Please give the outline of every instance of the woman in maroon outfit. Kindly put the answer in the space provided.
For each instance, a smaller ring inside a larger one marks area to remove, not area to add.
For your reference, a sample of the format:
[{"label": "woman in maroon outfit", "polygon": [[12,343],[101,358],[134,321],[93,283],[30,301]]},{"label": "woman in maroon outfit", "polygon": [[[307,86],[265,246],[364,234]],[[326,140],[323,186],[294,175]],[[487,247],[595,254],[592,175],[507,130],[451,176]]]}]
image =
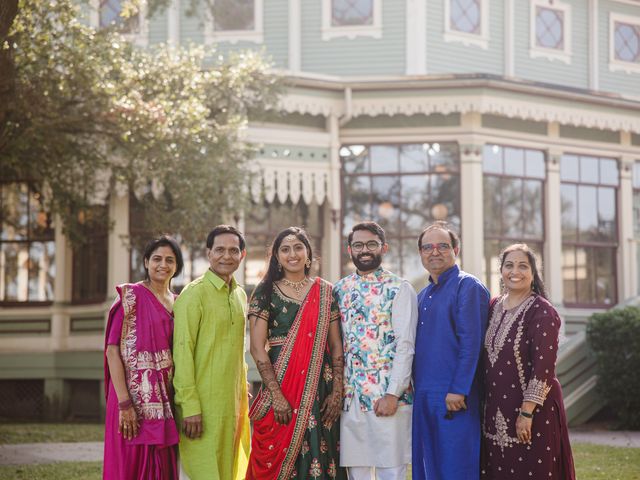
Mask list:
[{"label": "woman in maroon outfit", "polygon": [[555,309],[546,298],[544,285],[538,272],[536,257],[526,244],[515,244],[506,248],[500,255],[500,271],[506,293],[492,300],[490,307],[490,320],[485,339],[483,355],[483,369],[485,377],[485,394],[483,427],[482,478],[494,480],[507,479],[554,479],[575,480],[575,474],[560,383],[554,374],[561,321]]}]

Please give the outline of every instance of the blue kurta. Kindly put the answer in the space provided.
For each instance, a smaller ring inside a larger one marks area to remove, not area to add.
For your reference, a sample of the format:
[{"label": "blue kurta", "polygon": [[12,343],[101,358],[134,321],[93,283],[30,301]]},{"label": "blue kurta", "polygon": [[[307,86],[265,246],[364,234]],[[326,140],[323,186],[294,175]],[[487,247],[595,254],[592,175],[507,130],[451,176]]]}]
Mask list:
[{"label": "blue kurta", "polygon": [[[439,276],[437,284],[432,282],[418,294],[419,314],[416,339],[416,350],[413,369],[415,393],[413,416],[412,445],[412,468],[414,480],[439,480],[460,479],[471,480],[479,478],[481,416],[479,386],[475,377],[487,324],[489,292],[479,280],[454,266]],[[446,393],[462,394],[466,396],[467,409],[453,413],[453,418],[446,419]]]}]

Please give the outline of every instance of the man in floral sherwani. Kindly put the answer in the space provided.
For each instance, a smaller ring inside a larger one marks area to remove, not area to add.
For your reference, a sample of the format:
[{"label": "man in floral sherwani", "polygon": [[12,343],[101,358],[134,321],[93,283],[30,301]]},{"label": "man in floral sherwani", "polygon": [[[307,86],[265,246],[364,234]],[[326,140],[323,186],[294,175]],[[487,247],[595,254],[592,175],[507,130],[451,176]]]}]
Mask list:
[{"label": "man in floral sherwani", "polygon": [[410,384],[417,316],[417,300],[415,291],[409,282],[381,268],[382,258],[388,249],[384,231],[376,222],[364,222],[354,226],[348,240],[348,251],[357,270],[334,285],[334,295],[339,303],[345,356],[345,401],[341,418],[340,465],[349,468],[349,478],[353,480],[370,480],[373,474],[379,480],[406,479],[407,466],[411,460],[411,422],[413,394]]}]

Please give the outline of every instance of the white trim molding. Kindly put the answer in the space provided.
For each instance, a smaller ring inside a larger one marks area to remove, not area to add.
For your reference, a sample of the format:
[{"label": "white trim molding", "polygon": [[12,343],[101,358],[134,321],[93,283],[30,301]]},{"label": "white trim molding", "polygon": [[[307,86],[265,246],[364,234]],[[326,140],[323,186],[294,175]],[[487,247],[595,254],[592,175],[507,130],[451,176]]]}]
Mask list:
[{"label": "white trim molding", "polygon": [[332,0],[322,0],[322,40],[327,41],[336,38],[345,37],[349,39],[353,39],[359,36],[368,37],[379,39],[382,38],[382,0],[371,0],[373,11],[373,20],[371,25],[335,26],[332,25]]},{"label": "white trim molding", "polygon": [[[530,5],[530,46],[529,53],[531,58],[544,58],[553,61],[560,61],[567,64],[571,64],[572,46],[572,26],[571,7],[569,4],[557,1],[547,0],[531,0]],[[562,13],[562,25],[563,49],[549,48],[537,45],[537,8],[542,8],[557,11]]]},{"label": "white trim molding", "polygon": [[[135,45],[141,47],[147,47],[148,45],[149,30],[146,0],[141,0],[138,13],[138,25],[136,31],[129,33],[122,33],[123,37]],[[91,27],[98,29],[100,28],[100,0],[90,0],[89,5],[90,9],[89,16],[89,22]]]},{"label": "white trim molding", "polygon": [[331,190],[331,167],[330,162],[299,162],[301,161],[259,157],[252,165],[252,170],[251,196],[256,203],[263,199],[272,204],[276,198],[283,204],[289,197],[295,205],[301,199],[307,204],[315,203],[321,206],[327,199],[332,205]]},{"label": "white trim molding", "polygon": [[204,30],[205,44],[208,45],[219,42],[227,42],[233,44],[240,42],[250,42],[260,44],[264,42],[264,30],[263,26],[264,10],[263,0],[254,0],[254,28],[251,30],[233,30],[215,31],[214,24],[213,14],[209,8],[205,9]]},{"label": "white trim molding", "polygon": [[466,46],[476,46],[486,50],[488,49],[489,35],[489,0],[477,0],[480,4],[480,33],[476,34],[456,30],[451,27],[451,2],[456,0],[444,0],[444,41],[450,43],[461,43]]},{"label": "white trim molding", "polygon": [[599,0],[589,0],[588,5],[588,24],[589,52],[588,56],[589,60],[589,88],[594,91],[599,90],[599,37]]},{"label": "white trim molding", "polygon": [[426,74],[427,41],[427,28],[426,19],[427,13],[426,2],[423,0],[407,0],[406,9],[406,63],[405,70],[407,75],[422,75]]},{"label": "white trim molding", "polygon": [[624,61],[615,58],[615,23],[618,22],[634,26],[640,29],[640,16],[632,16],[611,12],[610,11],[609,20],[609,70],[612,71],[623,72],[629,74],[640,73],[640,63]]}]

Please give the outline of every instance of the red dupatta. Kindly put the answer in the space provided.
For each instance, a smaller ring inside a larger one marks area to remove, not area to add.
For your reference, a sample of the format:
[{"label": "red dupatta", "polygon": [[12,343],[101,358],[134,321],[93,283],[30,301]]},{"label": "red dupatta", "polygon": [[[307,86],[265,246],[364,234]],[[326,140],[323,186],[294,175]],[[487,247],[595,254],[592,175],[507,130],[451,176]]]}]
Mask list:
[{"label": "red dupatta", "polygon": [[321,373],[323,356],[326,347],[329,328],[332,293],[331,285],[317,278],[299,310],[284,343],[274,367],[281,390],[293,409],[292,420],[286,425],[277,425],[271,405],[271,396],[268,390],[262,388],[252,406],[249,415],[254,422],[251,455],[246,480],[264,480],[289,479],[302,445],[305,430],[308,426],[312,407],[316,396]]}]

